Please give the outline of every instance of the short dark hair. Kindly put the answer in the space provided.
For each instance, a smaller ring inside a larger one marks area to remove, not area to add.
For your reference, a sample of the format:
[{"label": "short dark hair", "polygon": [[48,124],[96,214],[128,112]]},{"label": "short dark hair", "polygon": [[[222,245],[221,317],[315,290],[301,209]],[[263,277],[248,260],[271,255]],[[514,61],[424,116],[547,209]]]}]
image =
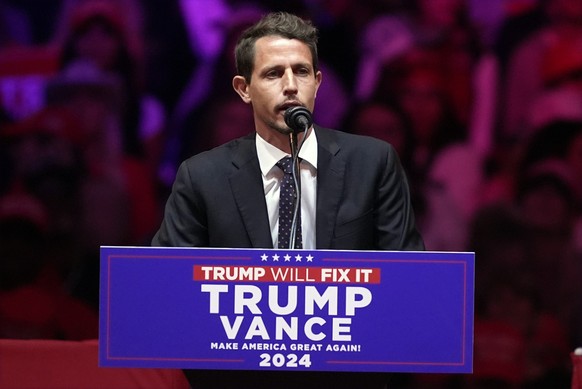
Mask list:
[{"label": "short dark hair", "polygon": [[252,73],[254,68],[255,46],[256,41],[260,38],[268,36],[279,36],[290,39],[296,39],[306,44],[309,48],[311,52],[314,72],[318,72],[318,58],[317,47],[318,33],[317,29],[310,21],[304,20],[292,14],[284,12],[274,12],[268,14],[263,17],[255,24],[244,31],[241,35],[235,48],[235,59],[237,72],[244,77],[246,82],[250,83]]}]

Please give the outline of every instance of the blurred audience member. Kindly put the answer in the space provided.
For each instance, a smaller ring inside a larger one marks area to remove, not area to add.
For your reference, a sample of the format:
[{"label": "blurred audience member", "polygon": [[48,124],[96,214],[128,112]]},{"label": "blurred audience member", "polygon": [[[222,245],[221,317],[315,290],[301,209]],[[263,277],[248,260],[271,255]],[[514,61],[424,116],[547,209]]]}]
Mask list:
[{"label": "blurred audience member", "polygon": [[537,282],[538,275],[531,265],[532,239],[530,227],[521,214],[507,205],[492,205],[483,208],[477,213],[470,229],[469,249],[479,254],[476,264],[476,296],[474,374],[467,378],[469,388],[503,387],[510,388],[565,388],[569,373],[567,356],[572,345],[570,328],[556,311],[541,304],[546,289]]},{"label": "blurred audience member", "polygon": [[467,227],[475,210],[479,205],[479,192],[483,181],[481,157],[465,141],[462,127],[456,119],[447,94],[444,90],[444,79],[438,71],[425,63],[416,63],[405,61],[394,82],[391,96],[380,95],[377,101],[363,102],[354,109],[348,131],[369,135],[385,140],[394,145],[409,177],[416,205],[415,209],[427,248],[434,250],[458,251],[465,249]]},{"label": "blurred audience member", "polygon": [[547,0],[544,4],[544,9],[549,22],[516,47],[515,52],[510,56],[506,76],[500,81],[504,88],[500,95],[502,99],[500,106],[503,110],[501,114],[501,128],[503,137],[513,142],[522,141],[527,135],[526,123],[532,104],[542,91],[564,86],[571,83],[578,83],[582,69],[582,3],[578,0]]},{"label": "blurred audience member", "polygon": [[523,280],[524,269],[520,269],[520,273],[506,273],[497,280],[489,290],[484,313],[476,318],[475,331],[475,375],[468,380],[475,382],[494,379],[522,388],[566,388],[569,377],[568,360],[567,356],[570,349],[567,329],[555,314],[539,306],[538,301],[540,290],[528,280]]},{"label": "blurred audience member", "polygon": [[[500,0],[504,3],[505,13],[500,22],[499,28],[494,38],[493,49],[498,60],[500,68],[500,75],[501,79],[505,79],[508,62],[511,57],[514,53],[516,48],[532,35],[548,23],[548,16],[545,7],[547,0]],[[473,0],[473,2],[478,2],[478,0]],[[488,4],[484,3],[485,7]]]},{"label": "blurred audience member", "polygon": [[87,170],[81,195],[84,223],[87,229],[85,236],[87,246],[96,246],[105,242],[113,244],[121,244],[128,241],[130,234],[130,216],[128,212],[130,204],[123,168],[124,155],[122,149],[118,115],[118,108],[122,101],[122,89],[116,78],[100,71],[91,61],[78,61],[72,63],[52,79],[47,88],[47,98],[51,105],[61,107],[74,116],[77,124],[74,129],[83,140],[79,150]]},{"label": "blurred audience member", "polygon": [[525,176],[528,170],[535,164],[539,162],[550,158],[561,159],[570,165],[573,175],[580,171],[579,163],[576,162],[576,141],[582,133],[582,112],[580,112],[580,117],[576,120],[571,120],[567,118],[554,117],[550,120],[540,122],[540,126],[533,131],[524,143],[520,163],[520,168],[517,173],[520,178]]},{"label": "blurred audience member", "polygon": [[507,205],[494,204],[483,207],[476,212],[469,230],[468,249],[475,252],[479,259],[475,264],[475,322],[474,375],[467,378],[469,389],[500,388],[516,389],[523,380],[525,368],[526,350],[525,334],[508,318],[493,312],[492,305],[496,303],[494,297],[495,291],[501,287],[500,275],[517,274],[526,267],[528,238],[526,230],[518,215]]},{"label": "blurred audience member", "polygon": [[413,153],[413,174],[424,177],[435,155],[448,145],[464,140],[466,136],[465,129],[456,115],[450,96],[446,91],[446,79],[440,70],[437,63],[428,62],[423,58],[413,58],[402,63],[403,70],[390,95],[383,95],[383,90],[378,90],[378,98],[384,101],[390,101],[394,99],[397,107],[403,114],[405,122],[411,131],[414,148]]},{"label": "blurred audience member", "polygon": [[41,202],[21,190],[16,190],[0,197],[0,275],[0,338],[25,339],[59,339],[70,340],[95,339],[98,335],[98,317],[96,311],[84,302],[73,297],[65,290],[63,281],[53,267],[54,263],[50,257],[50,240],[48,217]]},{"label": "blurred audience member", "polygon": [[467,231],[476,211],[481,204],[481,192],[484,180],[483,173],[482,160],[474,150],[465,143],[458,143],[448,146],[436,155],[428,173],[423,191],[426,201],[427,208],[423,222],[423,236],[426,246],[432,250],[445,251],[462,251],[466,248],[468,236]]},{"label": "blurred audience member", "polygon": [[516,203],[530,235],[528,266],[533,273],[535,285],[540,288],[540,304],[541,308],[556,315],[567,329],[570,342],[580,339],[582,295],[579,276],[582,271],[582,254],[576,251],[574,239],[574,229],[582,207],[582,191],[580,187],[580,181],[576,180],[569,165],[560,159],[548,158],[532,165],[519,182]]},{"label": "blurred audience member", "polygon": [[59,261],[58,267],[71,290],[83,289],[86,298],[96,305],[98,285],[98,245],[119,245],[140,244],[149,238],[158,221],[158,206],[151,177],[143,161],[124,154],[121,145],[118,115],[123,96],[117,78],[102,72],[90,61],[78,61],[72,63],[51,80],[47,88],[48,107],[28,119],[16,122],[3,130],[9,185],[21,184],[41,200],[49,214],[51,239],[55,259]]},{"label": "blurred audience member", "polygon": [[[85,272],[88,264],[86,258],[88,253],[98,251],[95,239],[107,238],[113,243],[120,243],[120,236],[126,237],[128,228],[125,217],[115,221],[109,226],[103,226],[103,220],[113,220],[115,212],[123,215],[127,208],[126,198],[117,185],[108,185],[110,191],[101,199],[103,203],[89,204],[85,197],[89,187],[100,181],[88,169],[83,153],[87,140],[75,118],[67,108],[50,107],[27,119],[6,127],[2,133],[2,141],[5,145],[7,169],[10,173],[9,180],[9,188],[22,187],[37,198],[43,205],[47,214],[47,241],[51,244],[45,248],[55,270],[66,285],[67,290],[71,291],[79,285],[78,275]],[[88,215],[92,212],[101,212],[98,218],[94,219]],[[101,185],[107,187],[107,181],[101,178]],[[98,226],[112,229],[103,232]],[[86,210],[89,205],[98,209]],[[112,208],[112,204],[117,204],[118,208]],[[13,197],[17,197],[20,192],[16,192]],[[120,204],[113,200],[119,200]]]},{"label": "blurred audience member", "polygon": [[405,169],[409,169],[413,143],[410,129],[405,125],[402,113],[394,106],[384,102],[370,101],[361,103],[352,109],[351,116],[348,120],[346,131],[356,134],[371,136],[385,141],[391,144],[397,152]]},{"label": "blurred audience member", "polygon": [[466,125],[471,111],[472,97],[472,76],[473,68],[481,53],[481,46],[477,32],[471,24],[467,11],[465,0],[418,0],[411,3],[407,13],[382,15],[372,20],[362,34],[361,59],[356,90],[357,98],[367,100],[379,87],[381,74],[384,67],[399,58],[411,52],[429,52],[437,59],[433,64],[439,68],[448,81],[444,86],[451,102],[451,107],[460,121]]},{"label": "blurred audience member", "polygon": [[401,76],[399,69],[399,62],[407,63],[407,58],[419,57],[430,58],[428,66],[440,73],[445,81],[443,88],[457,121],[462,125],[466,134],[466,139],[480,157],[485,158],[494,152],[498,109],[498,63],[490,48],[483,43],[481,33],[474,24],[469,12],[469,0],[451,0],[435,1],[419,0],[406,3],[407,12],[383,14],[373,19],[363,31],[361,37],[360,65],[356,90],[356,98],[364,99],[377,95],[379,91],[387,96],[394,94],[394,85]]},{"label": "blurred audience member", "polygon": [[123,124],[119,117],[124,101],[123,88],[115,74],[106,73],[87,60],[78,60],[69,64],[47,87],[47,98],[50,104],[67,108],[79,124],[77,129],[85,141],[81,148],[84,162],[89,173],[82,197],[86,214],[86,226],[91,229],[87,235],[91,240],[86,243],[97,245],[109,242],[113,244],[143,243],[150,235],[158,219],[158,207],[155,190],[155,186],[146,163],[138,157],[124,152],[120,129]]},{"label": "blurred audience member", "polygon": [[132,3],[103,0],[85,0],[73,3],[66,26],[61,56],[61,65],[62,69],[79,60],[92,61],[101,71],[109,73],[119,78],[123,95],[120,107],[121,133],[122,149],[126,155],[146,161],[154,176],[161,155],[165,124],[165,110],[159,100],[145,90],[145,63],[142,38],[138,33],[135,20],[132,24],[129,17],[135,14],[135,10],[127,5]]},{"label": "blurred audience member", "polygon": [[78,130],[78,125],[74,117],[68,110],[57,108],[47,108],[28,118],[5,127],[1,133],[6,155],[7,190],[21,185],[43,203],[48,215],[48,230],[55,235],[68,235],[79,230],[78,216],[81,212],[79,205],[79,186],[83,176],[84,169],[79,147],[83,146],[83,136]]},{"label": "blurred audience member", "polygon": [[[582,127],[582,89],[578,90],[570,87],[562,87],[543,91],[533,100],[528,110],[527,117],[524,123],[524,128],[522,140],[526,143],[530,141],[531,138],[536,136],[536,132],[545,127],[557,122],[578,122]],[[557,134],[556,138],[560,138],[561,134]],[[546,145],[552,148],[552,145]]]},{"label": "blurred audience member", "polygon": [[[435,176],[435,183],[430,183],[430,175],[439,156],[452,146],[464,148],[468,147],[465,141],[466,135],[465,130],[456,116],[450,97],[447,93],[445,78],[438,68],[433,67],[432,56],[427,58],[422,54],[418,57],[406,58],[392,66],[394,79],[386,79],[387,84],[381,84],[376,96],[377,100],[394,104],[402,115],[406,129],[410,136],[411,147],[410,158],[406,157],[405,167],[410,180],[412,194],[415,199],[415,210],[419,220],[419,224],[424,236],[429,234],[428,230],[436,227],[435,213],[438,206],[434,201],[438,198],[428,194],[430,188],[436,189],[440,185],[439,191],[446,191],[450,189],[443,186],[444,182]],[[461,220],[455,209],[447,214],[458,221]],[[464,162],[468,169],[479,167],[477,163]],[[461,153],[470,158],[476,153]],[[468,177],[451,177],[451,179],[463,180]],[[461,157],[460,153],[456,153],[454,158]],[[480,176],[479,171],[475,171],[476,177]],[[442,218],[438,223],[445,222]]]},{"label": "blurred audience member", "polygon": [[[534,236],[531,244],[535,251],[531,258],[540,262],[540,282],[552,282],[545,274],[547,266],[547,276],[553,275],[558,281],[557,288],[553,288],[548,284],[545,296],[554,296],[554,301],[569,293],[574,293],[573,296],[580,296],[580,290],[568,290],[577,282],[569,278],[577,272],[582,272],[582,177],[580,173],[580,147],[582,136],[582,120],[563,120],[559,118],[549,121],[533,132],[524,146],[516,175],[516,197],[524,208],[524,215],[531,225]],[[565,318],[575,330],[574,337],[579,343],[582,339],[582,298],[570,298],[571,306],[563,308]],[[524,191],[532,196],[523,196]],[[558,264],[553,264],[552,259],[557,260]],[[560,288],[566,289],[559,292]]]}]

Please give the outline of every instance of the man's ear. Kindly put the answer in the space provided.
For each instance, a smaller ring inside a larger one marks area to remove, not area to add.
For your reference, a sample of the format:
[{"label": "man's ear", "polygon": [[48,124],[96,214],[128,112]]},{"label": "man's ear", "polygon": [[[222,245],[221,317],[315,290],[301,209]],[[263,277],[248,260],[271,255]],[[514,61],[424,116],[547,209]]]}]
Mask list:
[{"label": "man's ear", "polygon": [[251,99],[248,92],[248,86],[243,76],[238,75],[233,78],[232,84],[235,91],[241,98],[245,103],[249,104],[251,101]]},{"label": "man's ear", "polygon": [[317,97],[317,92],[322,81],[323,77],[322,72],[320,71],[318,71],[315,76],[316,82],[315,93],[315,97]]}]

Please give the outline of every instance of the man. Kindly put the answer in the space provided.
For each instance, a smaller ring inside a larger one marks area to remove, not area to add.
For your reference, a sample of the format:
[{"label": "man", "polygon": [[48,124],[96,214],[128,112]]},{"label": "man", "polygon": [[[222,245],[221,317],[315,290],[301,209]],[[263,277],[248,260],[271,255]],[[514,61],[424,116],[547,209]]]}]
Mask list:
[{"label": "man", "polygon": [[[163,222],[153,241],[153,246],[186,246],[248,248],[278,248],[278,211],[280,182],[283,173],[276,163],[291,153],[289,127],[285,124],[284,113],[289,107],[302,106],[313,112],[318,88],[322,81],[322,74],[318,69],[317,46],[317,30],[310,23],[288,13],[271,13],[244,32],[239,40],[235,50],[238,75],[233,78],[233,87],[245,103],[252,105],[256,132],[185,160],[180,167],[170,196],[167,203]],[[424,245],[415,225],[406,178],[394,149],[388,144],[372,138],[356,136],[313,125],[304,133],[298,133],[301,186],[301,245],[306,249],[424,250]],[[384,376],[379,374],[298,373],[263,371],[229,372],[191,371],[187,373],[193,387],[238,388],[328,387],[333,388],[384,388]]]}]

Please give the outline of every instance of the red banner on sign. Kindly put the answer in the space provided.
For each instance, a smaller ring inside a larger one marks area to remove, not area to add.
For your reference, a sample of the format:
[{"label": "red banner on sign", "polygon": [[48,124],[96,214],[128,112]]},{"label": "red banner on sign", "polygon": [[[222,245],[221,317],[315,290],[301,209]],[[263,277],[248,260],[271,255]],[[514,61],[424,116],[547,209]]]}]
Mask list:
[{"label": "red banner on sign", "polygon": [[203,281],[272,282],[290,282],[295,283],[300,282],[340,284],[376,284],[380,283],[380,275],[381,273],[379,268],[338,268],[316,267],[302,267],[258,266],[229,266],[195,265],[194,270],[193,279],[197,281]]}]

